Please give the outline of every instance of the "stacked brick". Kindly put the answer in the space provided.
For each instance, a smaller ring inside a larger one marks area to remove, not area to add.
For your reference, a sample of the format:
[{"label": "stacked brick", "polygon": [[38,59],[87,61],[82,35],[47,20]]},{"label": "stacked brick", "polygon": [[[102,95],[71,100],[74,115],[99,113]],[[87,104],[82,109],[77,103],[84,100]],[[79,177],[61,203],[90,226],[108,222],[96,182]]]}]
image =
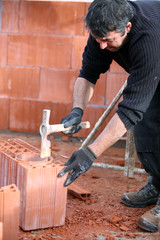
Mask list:
[{"label": "stacked brick", "polygon": [[20,227],[24,230],[31,230],[50,227],[64,225],[65,219],[66,204],[67,194],[67,188],[64,187],[65,176],[61,178],[57,178],[58,173],[64,166],[59,162],[55,162],[52,158],[40,159],[40,151],[22,140],[18,139],[10,139],[7,141],[0,141],[0,185],[3,186],[11,184],[16,184],[21,193],[20,204]]},{"label": "stacked brick", "polygon": [[0,222],[0,240],[3,240],[3,224],[4,223]]},{"label": "stacked brick", "polygon": [[0,228],[0,239],[7,240],[14,240],[18,239],[19,229],[19,220],[20,200],[20,192],[17,187],[13,184],[8,186],[7,186],[0,189],[0,223],[1,221]]}]

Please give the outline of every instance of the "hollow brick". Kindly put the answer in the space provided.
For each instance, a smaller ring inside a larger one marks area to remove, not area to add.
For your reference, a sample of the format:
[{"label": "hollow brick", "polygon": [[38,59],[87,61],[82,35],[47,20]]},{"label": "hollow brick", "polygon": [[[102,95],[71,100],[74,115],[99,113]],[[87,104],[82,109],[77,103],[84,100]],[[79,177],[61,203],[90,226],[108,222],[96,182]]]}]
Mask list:
[{"label": "hollow brick", "polygon": [[17,185],[11,184],[13,185],[6,186],[0,189],[0,222],[4,223],[3,224],[3,240],[14,240],[18,239],[19,229],[19,219],[20,199],[20,192],[16,186]]},{"label": "hollow brick", "polygon": [[36,229],[45,228],[64,225],[65,221],[66,203],[67,189],[63,186],[65,178],[59,179],[57,177],[58,172],[63,168],[63,166],[55,164],[50,163],[41,165],[42,166],[36,166],[25,162],[18,165],[17,180],[17,185],[21,192],[21,200],[24,203],[21,205],[20,220],[20,227],[24,230],[32,230]]},{"label": "hollow brick", "polygon": [[67,188],[63,186],[66,176],[61,178],[57,178],[58,173],[63,169],[63,165],[59,162],[55,162],[53,158],[40,159],[40,150],[36,148],[24,141],[20,139],[13,139],[15,138],[4,141],[0,141],[0,170],[2,175],[0,178],[0,185],[11,183],[15,183],[19,189],[21,193],[20,208],[20,227],[24,230],[31,230],[51,227],[64,225],[65,221],[66,208],[67,192]]},{"label": "hollow brick", "polygon": [[37,2],[29,1],[24,1],[21,3],[20,14],[20,22],[19,24],[20,28],[20,32],[27,32],[49,34],[82,35],[85,29],[84,18],[85,2],[70,2],[60,1],[58,2],[54,1],[50,2],[44,1],[35,1]]},{"label": "hollow brick", "polygon": [[4,223],[0,222],[0,240],[3,240],[3,224]]}]

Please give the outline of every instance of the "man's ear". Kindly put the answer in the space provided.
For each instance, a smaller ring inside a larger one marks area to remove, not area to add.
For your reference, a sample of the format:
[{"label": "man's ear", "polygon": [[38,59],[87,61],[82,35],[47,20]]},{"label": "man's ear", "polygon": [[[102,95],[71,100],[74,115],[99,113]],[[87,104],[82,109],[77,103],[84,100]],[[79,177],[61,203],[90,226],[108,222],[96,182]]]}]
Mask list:
[{"label": "man's ear", "polygon": [[130,22],[128,22],[126,28],[127,33],[129,33],[130,32],[132,27],[132,23]]}]

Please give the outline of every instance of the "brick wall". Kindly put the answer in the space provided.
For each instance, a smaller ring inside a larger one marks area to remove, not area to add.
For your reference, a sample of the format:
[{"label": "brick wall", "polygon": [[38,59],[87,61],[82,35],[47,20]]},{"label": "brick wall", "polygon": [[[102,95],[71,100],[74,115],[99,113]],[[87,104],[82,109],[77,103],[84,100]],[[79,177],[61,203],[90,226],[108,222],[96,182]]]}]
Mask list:
[{"label": "brick wall", "polygon": [[[50,124],[60,123],[61,118],[70,112],[72,105],[72,94],[74,83],[81,67],[81,58],[88,36],[83,20],[90,3],[80,2],[63,2],[23,1],[15,0],[9,1],[5,0],[1,0],[0,11],[0,107],[1,116],[0,121],[0,129],[8,129],[17,131],[32,132],[39,132],[39,127],[42,120],[42,112],[44,108],[51,109],[51,115]],[[96,86],[95,93],[85,112],[83,119],[91,122],[91,129],[113,98],[127,77],[127,74],[115,63],[113,63],[109,72],[101,76]],[[83,137],[87,136],[91,130],[82,130],[75,136]]]}]

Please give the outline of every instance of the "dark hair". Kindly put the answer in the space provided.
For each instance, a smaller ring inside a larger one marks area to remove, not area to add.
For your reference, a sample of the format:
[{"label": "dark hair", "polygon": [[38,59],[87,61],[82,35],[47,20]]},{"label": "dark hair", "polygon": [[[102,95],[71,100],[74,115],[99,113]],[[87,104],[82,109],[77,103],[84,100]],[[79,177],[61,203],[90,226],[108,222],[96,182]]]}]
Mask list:
[{"label": "dark hair", "polygon": [[134,13],[132,8],[127,1],[128,0],[94,0],[91,4],[88,10],[88,12],[85,18],[86,28],[90,30],[94,36],[99,37],[105,37],[107,32],[112,31],[120,32],[123,35],[125,31],[125,28],[127,24],[133,17]]}]

